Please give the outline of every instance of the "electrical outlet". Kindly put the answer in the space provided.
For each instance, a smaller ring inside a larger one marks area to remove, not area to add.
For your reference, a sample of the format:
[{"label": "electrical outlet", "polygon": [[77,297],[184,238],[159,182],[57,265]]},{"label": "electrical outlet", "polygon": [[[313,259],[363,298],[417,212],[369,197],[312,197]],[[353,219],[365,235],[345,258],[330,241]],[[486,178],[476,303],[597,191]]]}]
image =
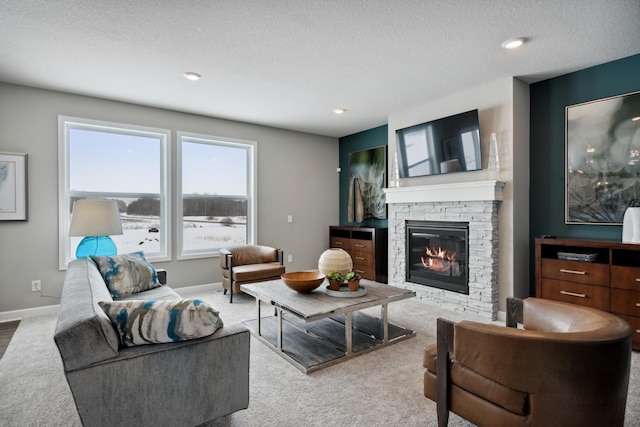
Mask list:
[{"label": "electrical outlet", "polygon": [[289,263],[293,262],[293,255],[288,255],[288,261]]},{"label": "electrical outlet", "polygon": [[33,280],[31,286],[32,284],[32,292],[40,292],[41,290],[41,280]]}]

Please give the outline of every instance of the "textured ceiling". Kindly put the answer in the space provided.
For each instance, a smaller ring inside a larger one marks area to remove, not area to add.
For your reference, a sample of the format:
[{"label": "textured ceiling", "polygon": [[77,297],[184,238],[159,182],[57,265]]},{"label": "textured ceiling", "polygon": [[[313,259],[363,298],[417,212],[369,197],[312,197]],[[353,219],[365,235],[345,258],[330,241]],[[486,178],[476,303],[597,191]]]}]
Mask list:
[{"label": "textured ceiling", "polygon": [[[640,0],[202,0],[198,1],[148,0],[0,0],[0,81],[63,91],[337,137],[386,124],[388,114],[499,78],[513,76],[533,82],[640,53]],[[505,39],[519,35],[530,41],[517,51],[506,51],[499,46]],[[186,70],[201,73],[202,80],[192,83],[181,76]],[[348,110],[338,117],[330,111],[338,106]]]}]

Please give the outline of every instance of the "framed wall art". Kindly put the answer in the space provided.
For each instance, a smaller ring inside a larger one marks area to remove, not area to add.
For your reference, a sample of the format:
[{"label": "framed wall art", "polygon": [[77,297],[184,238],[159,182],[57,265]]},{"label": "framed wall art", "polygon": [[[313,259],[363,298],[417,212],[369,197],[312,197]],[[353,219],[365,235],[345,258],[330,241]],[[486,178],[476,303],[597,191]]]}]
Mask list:
[{"label": "framed wall art", "polygon": [[0,152],[0,220],[27,220],[27,154],[18,153]]},{"label": "framed wall art", "polygon": [[386,199],[383,190],[386,186],[386,145],[365,150],[349,153],[349,190],[348,221],[359,223],[368,218],[383,219],[387,218]]},{"label": "framed wall art", "polygon": [[565,107],[566,172],[565,223],[570,224],[585,224],[618,225],[622,224],[625,211],[629,206],[640,206],[640,92],[627,94],[569,106]]}]

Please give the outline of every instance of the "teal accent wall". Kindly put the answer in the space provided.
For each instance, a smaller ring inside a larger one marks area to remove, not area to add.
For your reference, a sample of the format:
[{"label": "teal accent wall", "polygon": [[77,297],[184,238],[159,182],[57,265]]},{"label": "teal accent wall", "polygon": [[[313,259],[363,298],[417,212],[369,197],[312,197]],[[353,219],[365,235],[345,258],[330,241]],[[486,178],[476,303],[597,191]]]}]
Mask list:
[{"label": "teal accent wall", "polygon": [[[340,225],[357,225],[373,227],[387,227],[388,221],[379,219],[366,219],[362,224],[356,224],[347,222],[347,214],[349,182],[348,170],[349,168],[349,153],[368,149],[388,145],[388,125],[382,126],[339,138],[339,166],[341,170],[339,181],[339,217]],[[387,170],[390,168],[387,162]]]},{"label": "teal accent wall", "polygon": [[531,284],[532,296],[535,283],[534,276],[534,238],[546,234],[555,235],[559,237],[572,237],[594,239],[621,240],[622,227],[618,225],[565,225],[565,106],[640,91],[640,54],[629,57],[530,85],[530,233],[532,277]]}]

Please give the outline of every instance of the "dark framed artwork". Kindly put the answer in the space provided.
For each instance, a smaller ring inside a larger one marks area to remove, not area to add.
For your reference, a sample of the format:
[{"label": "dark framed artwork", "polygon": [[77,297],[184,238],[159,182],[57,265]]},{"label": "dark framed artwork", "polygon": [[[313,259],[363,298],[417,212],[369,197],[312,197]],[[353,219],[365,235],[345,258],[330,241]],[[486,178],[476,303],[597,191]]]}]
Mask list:
[{"label": "dark framed artwork", "polygon": [[569,106],[565,108],[566,173],[565,224],[585,224],[618,225],[622,224],[625,211],[629,206],[640,206],[640,92],[627,94]]},{"label": "dark framed artwork", "polygon": [[27,154],[17,153],[0,152],[0,220],[27,220]]},{"label": "dark framed artwork", "polygon": [[382,219],[387,218],[387,211],[385,195],[383,190],[386,186],[386,145],[365,150],[349,153],[349,195],[348,222],[361,222],[367,218]]}]

